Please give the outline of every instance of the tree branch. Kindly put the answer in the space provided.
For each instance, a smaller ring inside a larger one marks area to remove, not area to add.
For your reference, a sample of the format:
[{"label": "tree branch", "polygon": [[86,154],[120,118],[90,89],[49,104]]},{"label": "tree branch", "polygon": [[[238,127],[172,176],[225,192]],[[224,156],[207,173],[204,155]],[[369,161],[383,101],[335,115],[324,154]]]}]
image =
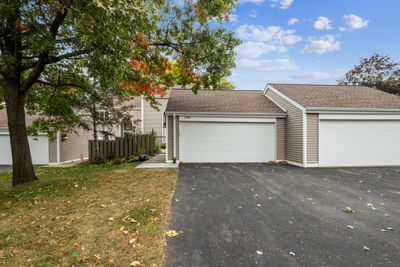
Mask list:
[{"label": "tree branch", "polygon": [[67,83],[55,84],[40,80],[37,80],[36,83],[41,84],[46,86],[50,86],[55,88],[64,87],[74,87],[79,88],[86,92],[92,96],[97,99],[99,99],[99,96],[96,94],[90,91],[87,87],[77,84],[71,83]]},{"label": "tree branch", "polygon": [[[49,54],[49,52],[47,49],[41,53],[38,60],[34,66],[33,69],[29,75],[22,83],[20,89],[22,93],[26,93],[32,86],[37,80],[43,71]],[[55,39],[57,35],[59,29],[64,20],[67,15],[68,11],[68,9],[59,9],[50,27],[50,32],[53,38]]]}]

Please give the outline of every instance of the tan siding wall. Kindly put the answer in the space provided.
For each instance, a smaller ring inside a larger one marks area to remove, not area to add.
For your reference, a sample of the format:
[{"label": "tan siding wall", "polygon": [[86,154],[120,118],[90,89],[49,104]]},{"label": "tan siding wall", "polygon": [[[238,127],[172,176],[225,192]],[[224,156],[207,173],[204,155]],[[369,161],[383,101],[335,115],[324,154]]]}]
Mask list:
[{"label": "tan siding wall", "polygon": [[57,142],[56,140],[52,142],[49,142],[49,162],[52,163],[57,163]]},{"label": "tan siding wall", "polygon": [[287,113],[286,121],[285,126],[285,152],[286,160],[292,161],[294,162],[303,163],[303,115],[301,110],[293,105],[289,102],[272,91],[268,90],[266,95],[272,99],[281,106],[286,109]]},{"label": "tan siding wall", "polygon": [[318,114],[307,114],[307,163],[310,164],[317,164],[318,162],[318,136],[319,118]]},{"label": "tan siding wall", "polygon": [[284,160],[285,158],[285,119],[283,118],[277,118],[276,121],[276,160]]},{"label": "tan siding wall", "polygon": [[[6,109],[5,108],[0,110],[0,128],[8,128],[8,122]],[[26,119],[26,124],[27,126],[31,125],[33,121],[37,118],[37,116],[33,116],[26,114],[25,113]]]},{"label": "tan siding wall", "polygon": [[77,132],[79,133],[78,134],[72,133],[68,133],[68,140],[60,143],[60,157],[61,162],[88,157],[88,147],[89,133],[86,132],[82,130],[81,130]]},{"label": "tan siding wall", "polygon": [[[167,119],[168,139],[168,152],[167,159],[169,160],[173,160],[173,116],[168,116]],[[176,150],[177,148],[176,155],[176,159],[179,160],[179,118],[180,117],[176,116]]]},{"label": "tan siding wall", "polygon": [[162,115],[166,107],[168,99],[157,99],[157,101],[161,104],[159,107],[159,111],[153,109],[147,101],[144,101],[144,129],[145,133],[150,132],[154,129],[155,133],[156,131],[156,136],[162,136]]},{"label": "tan siding wall", "polygon": [[5,109],[1,109],[3,110],[0,110],[0,128],[8,128],[7,118],[7,114]]}]

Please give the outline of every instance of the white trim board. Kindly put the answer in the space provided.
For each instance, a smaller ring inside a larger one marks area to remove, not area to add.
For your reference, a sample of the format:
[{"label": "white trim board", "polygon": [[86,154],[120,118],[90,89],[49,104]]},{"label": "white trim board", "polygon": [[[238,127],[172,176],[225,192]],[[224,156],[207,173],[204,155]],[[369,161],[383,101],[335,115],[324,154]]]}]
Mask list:
[{"label": "white trim board", "polygon": [[190,116],[180,116],[178,121],[187,122],[238,122],[259,123],[275,123],[277,119],[273,118],[248,118],[242,117],[238,118],[230,117],[232,118],[226,117],[210,117]]},{"label": "white trim board", "polygon": [[287,101],[294,106],[303,111],[307,110],[306,109],[305,107],[300,104],[296,102],[291,98],[282,93],[277,89],[272,86],[273,85],[268,84],[267,86],[264,94],[266,94],[268,90],[270,90]]},{"label": "white trim board", "polygon": [[329,114],[319,114],[319,119],[322,120],[400,120],[400,115],[392,114],[393,115],[385,114],[338,114],[333,113]]}]

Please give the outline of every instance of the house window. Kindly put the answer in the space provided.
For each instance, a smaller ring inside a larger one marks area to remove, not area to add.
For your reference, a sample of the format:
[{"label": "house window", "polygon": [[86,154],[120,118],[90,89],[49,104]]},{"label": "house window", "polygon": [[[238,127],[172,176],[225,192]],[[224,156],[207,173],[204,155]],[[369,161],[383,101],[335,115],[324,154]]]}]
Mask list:
[{"label": "house window", "polygon": [[135,127],[130,119],[124,119],[121,125],[121,136],[124,137],[130,136],[134,135],[135,131]]}]

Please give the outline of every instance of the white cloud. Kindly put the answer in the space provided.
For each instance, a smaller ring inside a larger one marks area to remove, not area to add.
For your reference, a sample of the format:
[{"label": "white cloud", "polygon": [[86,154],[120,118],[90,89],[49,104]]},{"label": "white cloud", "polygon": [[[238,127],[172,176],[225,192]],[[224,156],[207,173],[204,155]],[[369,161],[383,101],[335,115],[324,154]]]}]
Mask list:
[{"label": "white cloud", "polygon": [[318,30],[328,30],[333,29],[331,22],[327,17],[320,16],[314,23],[314,28]]},{"label": "white cloud", "polygon": [[346,31],[346,28],[344,27],[339,27],[339,30],[342,32]]},{"label": "white cloud", "polygon": [[297,18],[293,17],[294,18],[290,18],[288,22],[288,25],[294,25],[300,22],[299,21]]},{"label": "white cloud", "polygon": [[334,39],[336,38],[332,35],[326,35],[318,39],[312,38],[309,39],[309,43],[302,49],[302,52],[309,53],[322,54],[328,52],[335,51],[340,49],[342,43]]},{"label": "white cloud", "polygon": [[276,45],[272,44],[267,44],[263,42],[256,42],[246,41],[248,42],[244,42],[236,48],[236,51],[238,58],[257,58],[262,55],[267,53],[274,52],[280,53],[285,52],[288,50],[283,46]]},{"label": "white cloud", "polygon": [[320,82],[333,82],[340,79],[346,72],[346,70],[332,70],[334,71],[329,71],[323,72],[319,71],[305,72],[292,74],[290,77],[294,79],[295,79],[296,82],[313,82],[311,83]]},{"label": "white cloud", "polygon": [[258,15],[257,11],[253,10],[248,14],[248,15],[253,18],[256,18]]},{"label": "white cloud", "polygon": [[272,41],[286,45],[291,45],[301,41],[301,37],[295,34],[297,32],[294,30],[287,30],[283,29],[279,26],[273,26],[263,27],[259,25],[255,25],[243,24],[237,28],[236,32],[239,38],[247,40],[258,41],[262,41],[266,42],[268,41]]},{"label": "white cloud", "polygon": [[344,19],[350,30],[357,30],[367,26],[369,22],[369,21],[362,18],[354,14],[344,15]]},{"label": "white cloud", "polygon": [[280,58],[276,59],[245,59],[237,60],[237,68],[239,68],[245,70],[254,71],[258,71],[262,72],[264,71],[283,70],[287,70],[296,68],[296,65],[290,59],[286,58]]},{"label": "white cloud", "polygon": [[235,3],[239,4],[244,3],[252,3],[258,5],[259,5],[265,1],[266,0],[239,0]]},{"label": "white cloud", "polygon": [[236,14],[230,14],[229,19],[229,21],[233,23],[238,22],[238,15]]},{"label": "white cloud", "polygon": [[271,0],[271,6],[273,7],[277,7],[278,5],[280,9],[287,9],[292,5],[293,1],[294,0]]}]

